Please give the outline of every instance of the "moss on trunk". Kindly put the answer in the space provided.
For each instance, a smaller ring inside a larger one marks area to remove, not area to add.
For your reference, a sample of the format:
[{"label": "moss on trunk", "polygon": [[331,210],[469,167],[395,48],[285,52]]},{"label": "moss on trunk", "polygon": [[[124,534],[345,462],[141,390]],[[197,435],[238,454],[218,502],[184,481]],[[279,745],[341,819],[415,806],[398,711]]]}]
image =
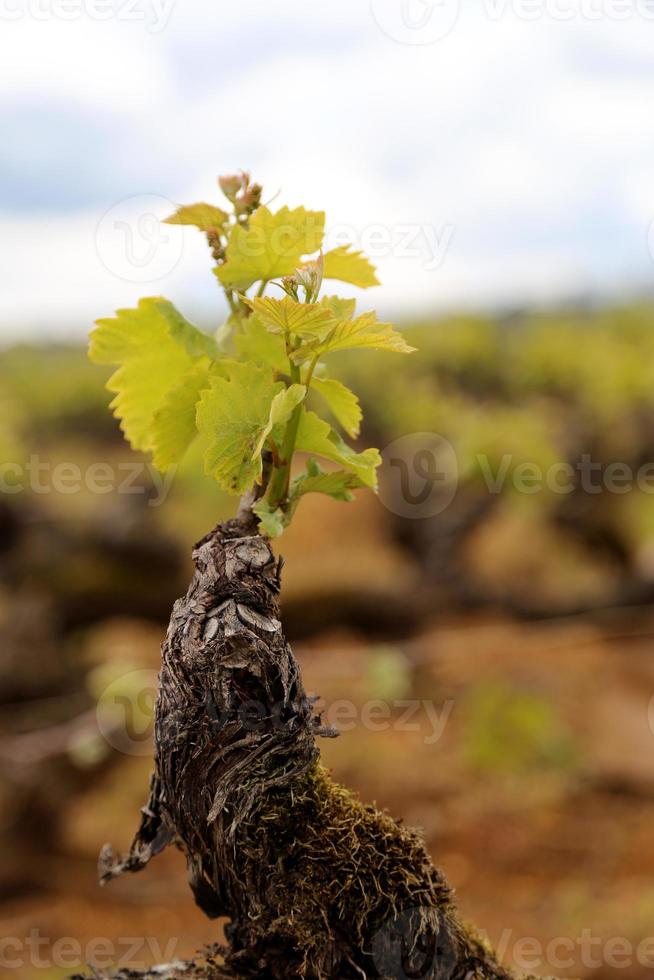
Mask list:
[{"label": "moss on trunk", "polygon": [[213,530],[194,551],[196,570],[186,596],[175,604],[163,649],[156,723],[156,756],[150,798],[129,855],[116,859],[108,846],[100,857],[102,880],[139,869],[171,842],[185,851],[194,899],[209,916],[229,918],[220,967],[215,959],[172,965],[164,975],[255,978],[274,980],[374,977],[431,980],[500,980],[511,975],[498,965],[493,954],[458,918],[447,881],[431,862],[418,835],[334,783],[320,763],[316,737],[336,734],[324,728],[303,688],[299,667],[281,629],[278,601],[281,566],[247,512]]}]

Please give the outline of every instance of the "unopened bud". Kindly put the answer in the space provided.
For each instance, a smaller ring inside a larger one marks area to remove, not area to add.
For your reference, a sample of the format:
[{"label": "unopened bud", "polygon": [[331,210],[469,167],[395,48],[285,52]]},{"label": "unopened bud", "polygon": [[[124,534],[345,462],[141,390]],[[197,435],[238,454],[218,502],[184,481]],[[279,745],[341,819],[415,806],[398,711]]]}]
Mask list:
[{"label": "unopened bud", "polygon": [[254,212],[260,206],[262,190],[261,186],[257,184],[253,184],[237,196],[234,202],[235,212],[238,216],[248,215]]},{"label": "unopened bud", "polygon": [[220,262],[225,258],[225,251],[224,246],[221,240],[219,232],[215,229],[208,229],[206,232],[207,241],[212,251],[212,255],[215,261]]},{"label": "unopened bud", "polygon": [[324,265],[322,251],[319,258],[297,269],[294,277],[297,283],[305,289],[307,302],[310,302],[317,298],[322,285]]},{"label": "unopened bud", "polygon": [[233,202],[241,189],[247,185],[248,175],[241,173],[242,174],[224,175],[219,177],[218,182],[221,190],[228,200]]},{"label": "unopened bud", "polygon": [[281,279],[281,285],[285,292],[294,299],[298,300],[298,282],[294,276],[286,276]]}]

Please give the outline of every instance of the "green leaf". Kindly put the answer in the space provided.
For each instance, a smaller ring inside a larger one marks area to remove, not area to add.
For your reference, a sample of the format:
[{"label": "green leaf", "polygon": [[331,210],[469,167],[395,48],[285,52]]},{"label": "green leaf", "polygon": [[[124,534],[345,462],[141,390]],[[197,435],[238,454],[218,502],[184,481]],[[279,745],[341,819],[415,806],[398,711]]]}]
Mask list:
[{"label": "green leaf", "polygon": [[347,245],[343,245],[324,254],[324,278],[335,279],[342,281],[364,288],[379,285],[374,266],[362,252],[353,250]]},{"label": "green leaf", "polygon": [[270,538],[275,538],[282,534],[284,530],[290,521],[290,515],[283,512],[280,508],[272,509],[265,498],[261,498],[253,507],[253,511],[259,518],[261,531]]},{"label": "green leaf", "polygon": [[318,472],[302,474],[294,479],[291,490],[291,497],[295,500],[306,494],[313,492],[321,493],[340,501],[351,501],[353,497],[352,490],[365,485],[357,474],[341,470],[329,472],[323,471],[318,468]]},{"label": "green leaf", "polygon": [[303,408],[296,440],[296,449],[321,456],[336,462],[359,477],[363,485],[375,490],[377,485],[376,470],[382,461],[378,449],[368,449],[359,454],[344,442],[341,438],[327,423],[314,413]]},{"label": "green leaf", "polygon": [[303,384],[293,384],[280,392],[273,398],[267,423],[261,432],[253,453],[253,459],[262,452],[267,438],[276,426],[285,424],[290,418],[294,410],[305,398],[307,389]]},{"label": "green leaf", "polygon": [[155,466],[163,472],[179,462],[197,434],[196,417],[196,406],[202,390],[210,386],[211,363],[208,358],[202,358],[188,369],[178,384],[167,393],[160,408],[155,412],[151,428],[153,459]]},{"label": "green leaf", "polygon": [[197,203],[192,205],[180,206],[173,214],[163,221],[168,224],[187,225],[194,226],[204,232],[212,230],[221,231],[229,220],[229,215],[221,209],[212,205],[204,203]]},{"label": "green leaf", "polygon": [[307,334],[317,337],[323,336],[330,325],[333,325],[334,318],[330,310],[321,304],[309,303],[301,303],[287,296],[282,299],[276,299],[271,297],[255,298],[249,304],[266,328],[272,332],[287,335],[300,335]]},{"label": "green leaf", "polygon": [[322,378],[314,374],[311,385],[326,402],[330,410],[344,429],[350,436],[355,437],[359,434],[362,417],[362,411],[357,396],[348,388],[338,380],[329,378]]},{"label": "green leaf", "polygon": [[356,308],[356,300],[351,298],[347,299],[332,295],[334,296],[325,296],[321,298],[320,303],[330,309],[335,319],[352,319]]},{"label": "green leaf", "polygon": [[289,374],[289,363],[285,347],[284,339],[279,335],[271,334],[254,313],[243,322],[242,331],[235,335],[235,345],[240,356],[244,359],[266,364],[272,367],[276,372]]},{"label": "green leaf", "polygon": [[205,455],[205,471],[214,476],[224,490],[240,495],[262,479],[262,461],[260,453],[253,458],[253,454],[262,432],[268,424],[273,399],[284,387],[282,382],[275,382],[269,369],[250,363],[233,362],[229,367],[229,378],[214,378],[210,389],[203,392],[197,408],[197,426],[199,431],[207,437],[208,443]]},{"label": "green leaf", "polygon": [[324,232],[325,212],[308,211],[301,207],[291,210],[285,207],[274,213],[264,206],[260,206],[251,217],[247,226],[236,224],[232,230],[226,252],[226,262],[214,270],[222,284],[232,288],[247,289],[256,281],[267,281],[293,273],[304,255],[314,252],[320,248]]},{"label": "green leaf", "polygon": [[96,363],[121,365],[107,382],[107,388],[116,394],[111,406],[126,437],[134,449],[147,451],[153,448],[152,424],[155,412],[162,407],[166,395],[181,379],[197,358],[204,356],[217,356],[216,342],[187,322],[171,303],[161,298],[140,299],[137,309],[118,310],[114,318],[100,319],[91,335],[89,353],[90,359]]},{"label": "green leaf", "polygon": [[298,364],[310,357],[351,349],[378,349],[404,353],[411,353],[416,349],[406,344],[401,334],[395,331],[391,324],[378,321],[374,311],[360,315],[353,320],[343,320],[338,322],[323,339],[308,342],[297,349],[291,358]]}]

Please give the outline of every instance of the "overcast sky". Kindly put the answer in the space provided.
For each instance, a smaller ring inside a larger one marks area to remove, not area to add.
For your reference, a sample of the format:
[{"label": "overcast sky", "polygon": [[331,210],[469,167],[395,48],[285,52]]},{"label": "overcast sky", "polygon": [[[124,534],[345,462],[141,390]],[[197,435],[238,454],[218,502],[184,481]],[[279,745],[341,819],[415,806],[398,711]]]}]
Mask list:
[{"label": "overcast sky", "polygon": [[222,310],[206,247],[197,233],[157,224],[175,203],[218,198],[215,175],[243,167],[251,170],[275,202],[326,209],[329,241],[351,239],[374,252],[384,286],[368,296],[384,314],[423,312],[445,308],[551,302],[570,296],[649,289],[654,279],[650,227],[654,214],[654,0],[480,0],[463,13],[453,0],[237,0],[0,0],[0,270],[0,330],[3,337],[84,334],[93,319],[146,295],[166,295],[191,318],[221,320]]}]

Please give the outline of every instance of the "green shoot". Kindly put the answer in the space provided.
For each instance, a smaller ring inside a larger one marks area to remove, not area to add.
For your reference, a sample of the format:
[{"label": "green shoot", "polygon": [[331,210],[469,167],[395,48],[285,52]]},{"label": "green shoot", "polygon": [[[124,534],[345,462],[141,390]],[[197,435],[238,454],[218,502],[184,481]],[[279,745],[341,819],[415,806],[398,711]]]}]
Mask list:
[{"label": "green shoot", "polygon": [[[379,284],[368,258],[345,245],[322,254],[325,213],[284,207],[274,212],[261,203],[261,188],[243,173],[218,179],[230,210],[203,203],[180,207],[166,222],[197,227],[205,235],[216,264],[213,271],[223,291],[231,314],[212,338],[193,326],[164,298],[142,298],[136,309],[119,310],[114,318],[99,320],[91,336],[89,355],[94,362],[119,366],[106,385],[115,395],[111,405],[132,448],[151,453],[156,466],[163,471],[178,463],[198,433],[205,440],[205,468],[226,492],[250,495],[263,534],[273,537],[283,533],[303,495],[317,491],[338,500],[350,500],[356,487],[377,488],[376,470],[382,460],[376,448],[357,452],[330,423],[313,409],[325,410],[348,437],[357,438],[363,414],[356,395],[327,372],[330,354],[351,349],[377,349],[405,353],[413,351],[390,324],[378,321],[375,313],[355,314],[355,301],[321,294],[324,279],[335,279],[364,288]],[[293,462],[298,451],[307,455],[304,471],[294,475]],[[324,470],[318,459],[336,464]]]}]

